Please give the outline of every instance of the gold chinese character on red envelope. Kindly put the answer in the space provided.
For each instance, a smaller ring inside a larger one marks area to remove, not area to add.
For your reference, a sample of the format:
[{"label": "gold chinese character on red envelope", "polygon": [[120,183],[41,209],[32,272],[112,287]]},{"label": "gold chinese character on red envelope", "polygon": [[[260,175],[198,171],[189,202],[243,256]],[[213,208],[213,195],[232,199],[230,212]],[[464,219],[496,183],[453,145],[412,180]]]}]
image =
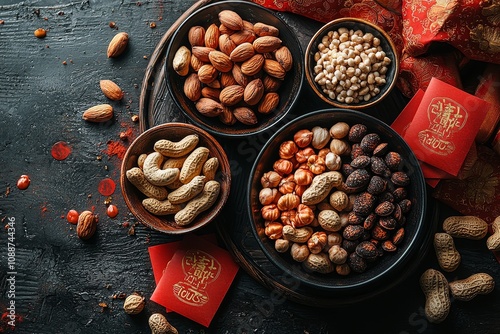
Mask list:
[{"label": "gold chinese character on red envelope", "polygon": [[454,176],[457,176],[473,143],[477,133],[485,117],[488,103],[455,87],[433,78],[424,94],[413,119],[407,129],[404,138],[412,149],[418,159],[443,171]]},{"label": "gold chinese character on red envelope", "polygon": [[431,151],[439,155],[447,155],[451,154],[455,151],[456,147],[452,139],[454,134],[459,132],[465,125],[468,117],[467,112],[460,104],[451,98],[443,97],[436,97],[431,100],[427,110],[427,114],[429,121],[429,127],[419,132],[418,137],[422,145]]}]

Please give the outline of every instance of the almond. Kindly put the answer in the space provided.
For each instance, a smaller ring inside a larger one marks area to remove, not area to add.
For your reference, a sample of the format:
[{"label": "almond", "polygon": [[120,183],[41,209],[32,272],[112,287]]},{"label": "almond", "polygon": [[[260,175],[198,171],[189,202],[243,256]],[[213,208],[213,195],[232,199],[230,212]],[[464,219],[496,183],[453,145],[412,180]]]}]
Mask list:
[{"label": "almond", "polygon": [[110,80],[101,80],[100,83],[100,87],[104,95],[108,98],[115,101],[118,101],[122,99],[124,94],[120,87],[117,84]]},{"label": "almond", "polygon": [[276,78],[266,74],[263,78],[263,82],[265,89],[266,92],[277,92],[280,87],[282,83],[282,81]]},{"label": "almond", "polygon": [[221,87],[220,81],[216,79],[217,80],[211,81],[213,82],[206,83],[207,86],[213,88],[220,89]]},{"label": "almond", "polygon": [[236,31],[236,32],[230,35],[230,39],[237,45],[239,45],[246,42],[252,43],[255,39],[256,37],[254,32],[250,30],[244,30]]},{"label": "almond", "polygon": [[276,60],[284,69],[287,72],[291,70],[293,65],[293,57],[289,49],[285,46],[281,46],[281,47],[277,49],[274,53],[274,56]]},{"label": "almond", "polygon": [[220,33],[218,28],[216,24],[212,24],[207,28],[204,39],[205,45],[206,47],[210,47],[216,49],[219,47],[219,41]]},{"label": "almond", "polygon": [[260,54],[256,54],[241,64],[241,72],[247,76],[251,76],[255,75],[260,72],[260,71],[263,67],[265,60],[264,56]]},{"label": "almond", "polygon": [[209,64],[203,64],[198,71],[198,77],[201,82],[206,84],[211,82],[215,80],[217,77],[219,73],[215,67],[213,65]]},{"label": "almond", "polygon": [[253,43],[245,42],[235,47],[233,51],[230,54],[230,59],[234,62],[243,62],[255,55],[255,50],[252,44]]},{"label": "almond", "polygon": [[231,61],[229,56],[224,53],[220,51],[213,51],[209,53],[209,58],[210,62],[218,71],[223,72],[230,72],[233,66],[233,62]]},{"label": "almond", "polygon": [[259,113],[266,114],[267,114],[276,109],[279,103],[279,94],[278,94],[274,92],[268,92],[270,93],[266,93],[260,102],[257,109]]},{"label": "almond", "polygon": [[191,27],[188,33],[188,40],[191,46],[204,46],[205,40],[205,28],[201,26],[194,26],[192,27]]},{"label": "almond", "polygon": [[232,73],[233,77],[237,84],[242,85],[240,86],[246,87],[249,81],[248,77],[244,74],[242,73],[241,68],[239,65],[235,64],[233,66]]},{"label": "almond", "polygon": [[90,239],[94,234],[96,232],[98,220],[98,216],[93,214],[91,211],[86,210],[80,213],[78,220],[76,229],[78,237],[84,240]]},{"label": "almond", "polygon": [[269,75],[278,79],[283,80],[286,74],[285,69],[275,60],[269,59],[265,59],[262,69]]},{"label": "almond", "polygon": [[110,58],[114,58],[119,56],[123,53],[126,48],[128,44],[129,37],[127,33],[123,32],[120,32],[113,37],[108,46],[107,53],[107,57]]},{"label": "almond", "polygon": [[192,54],[196,56],[199,60],[205,63],[207,63],[210,61],[208,56],[211,51],[215,51],[215,49],[213,48],[202,46],[193,46],[191,50]]},{"label": "almond", "polygon": [[261,79],[260,78],[252,80],[246,87],[245,86],[243,98],[245,102],[249,105],[255,105],[259,102],[262,97],[264,93],[264,87]]},{"label": "almond", "polygon": [[201,91],[201,96],[212,99],[212,100],[219,101],[220,98],[219,98],[221,91],[220,89],[206,86],[207,87],[203,87]]},{"label": "almond", "polygon": [[219,21],[225,26],[230,29],[235,31],[240,30],[242,30],[244,25],[243,20],[237,13],[231,10],[222,10],[218,15]]},{"label": "almond", "polygon": [[183,46],[181,46],[176,52],[172,61],[172,66],[175,72],[182,76],[186,76],[189,72],[190,65],[191,61],[191,52],[187,47]]},{"label": "almond", "polygon": [[113,108],[111,105],[107,104],[101,104],[92,107],[86,110],[83,114],[82,118],[86,121],[98,123],[100,122],[104,122],[108,121],[113,118]]},{"label": "almond", "polygon": [[196,73],[203,64],[204,66],[204,64],[199,58],[192,54],[191,56],[190,63],[192,69],[193,69]]},{"label": "almond", "polygon": [[198,111],[205,116],[211,117],[215,117],[220,115],[223,111],[223,106],[218,102],[209,98],[202,97],[197,101],[195,106]]},{"label": "almond", "polygon": [[232,106],[238,103],[243,99],[244,95],[245,88],[239,85],[232,85],[223,89],[220,94],[219,99],[223,105],[230,106]]},{"label": "almond", "polygon": [[236,48],[236,44],[231,40],[228,34],[221,34],[219,38],[219,49],[224,53],[229,56],[234,49]]},{"label": "almond", "polygon": [[238,107],[233,110],[234,117],[239,121],[244,124],[249,125],[253,125],[257,123],[257,118],[255,114],[250,108],[246,107]]},{"label": "almond", "polygon": [[237,120],[234,115],[232,110],[230,107],[224,106],[223,108],[223,112],[218,116],[220,121],[225,124],[228,125],[233,125]]},{"label": "almond", "polygon": [[191,73],[186,79],[184,83],[184,93],[187,98],[192,101],[197,101],[201,96],[201,83],[198,77],[198,74],[194,73]]},{"label": "almond", "polygon": [[[223,87],[227,87],[229,86],[238,84],[233,75],[234,74],[227,72],[229,73],[221,73],[220,80],[221,86]],[[237,65],[233,65],[233,69],[232,73],[234,70],[234,66],[239,66]]]},{"label": "almond", "polygon": [[279,29],[275,27],[261,22],[258,22],[254,24],[254,28],[253,29],[256,35],[261,36],[279,36]]},{"label": "almond", "polygon": [[221,34],[225,34],[230,35],[234,33],[235,31],[222,24],[220,25],[219,26],[219,30]]},{"label": "almond", "polygon": [[256,38],[253,42],[253,46],[256,52],[261,53],[273,52],[274,51],[280,47],[282,43],[282,40],[277,37],[273,36],[264,36]]}]

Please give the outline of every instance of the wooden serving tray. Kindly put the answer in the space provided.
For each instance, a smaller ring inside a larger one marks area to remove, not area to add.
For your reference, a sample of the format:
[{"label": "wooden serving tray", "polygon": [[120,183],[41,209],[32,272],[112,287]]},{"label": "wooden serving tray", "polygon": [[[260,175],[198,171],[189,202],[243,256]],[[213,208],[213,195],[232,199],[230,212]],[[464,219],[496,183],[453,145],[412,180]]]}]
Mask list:
[{"label": "wooden serving tray", "polygon": [[[234,163],[232,170],[232,183],[230,196],[225,208],[217,220],[215,227],[218,234],[234,258],[245,271],[264,286],[293,301],[307,305],[323,307],[339,306],[356,303],[388,290],[409,276],[419,262],[419,258],[424,257],[428,248],[429,240],[423,243],[417,258],[411,261],[413,268],[408,268],[404,274],[382,288],[366,294],[344,298],[301,284],[292,277],[288,276],[269,261],[261,250],[252,232],[246,207],[246,189],[251,167],[260,149],[275,131],[285,124],[281,123],[265,133],[238,140],[233,138],[226,140],[224,138],[216,137],[224,148],[230,161]],[[168,122],[188,122],[169,95],[164,73],[166,52],[170,39],[178,26],[192,13],[203,6],[216,1],[200,0],[184,13],[178,19],[163,36],[152,55],[146,70],[142,85],[139,106],[140,130],[142,132],[156,125]],[[275,14],[284,20],[296,33],[304,51],[309,40],[323,24],[291,13],[277,12]],[[393,90],[391,94],[385,98],[381,106],[368,109],[365,112],[390,124],[408,102],[397,90]],[[287,119],[312,111],[331,107],[320,100],[304,81],[302,90],[296,105]]]}]

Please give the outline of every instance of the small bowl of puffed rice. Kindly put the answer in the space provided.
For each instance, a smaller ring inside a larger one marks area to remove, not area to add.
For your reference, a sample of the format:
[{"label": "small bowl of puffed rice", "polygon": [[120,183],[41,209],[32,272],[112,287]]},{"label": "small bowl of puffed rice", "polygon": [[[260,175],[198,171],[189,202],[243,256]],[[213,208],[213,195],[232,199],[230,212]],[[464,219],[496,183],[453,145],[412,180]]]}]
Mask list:
[{"label": "small bowl of puffed rice", "polygon": [[308,83],[314,92],[325,102],[335,107],[353,109],[363,109],[373,106],[384,99],[394,87],[399,70],[399,55],[394,43],[388,34],[380,27],[365,20],[354,18],[342,18],[331,21],[319,29],[310,40],[305,53],[305,72]]}]

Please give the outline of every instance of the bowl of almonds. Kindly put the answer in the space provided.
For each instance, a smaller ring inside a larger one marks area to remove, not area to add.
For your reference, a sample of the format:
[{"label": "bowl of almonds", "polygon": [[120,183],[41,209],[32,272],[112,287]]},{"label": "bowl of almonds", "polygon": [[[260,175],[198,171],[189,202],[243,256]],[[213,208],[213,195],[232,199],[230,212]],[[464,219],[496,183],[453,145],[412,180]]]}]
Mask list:
[{"label": "bowl of almonds", "polygon": [[373,294],[389,288],[410,270],[410,265],[418,264],[418,259],[429,240],[431,224],[425,221],[427,203],[425,182],[419,163],[405,141],[385,123],[371,116],[354,110],[340,109],[327,109],[312,112],[294,120],[277,131],[263,147],[252,168],[248,185],[248,211],[252,230],[263,252],[274,265],[296,278],[302,283],[319,289],[338,292],[342,296],[363,292]]},{"label": "bowl of almonds", "polygon": [[367,21],[356,18],[340,18],[327,23],[316,32],[309,42],[305,54],[305,73],[307,81],[312,89],[321,100],[335,107],[353,109],[363,109],[373,106],[383,100],[394,88],[399,70],[399,55],[395,45],[388,34],[380,27]]},{"label": "bowl of almonds", "polygon": [[214,137],[205,131],[193,125],[181,123],[166,123],[151,128],[139,135],[129,146],[122,162],[120,182],[124,199],[131,213],[143,224],[153,229],[169,234],[183,234],[207,225],[221,212],[229,195],[231,180],[229,161],[223,149]]},{"label": "bowl of almonds", "polygon": [[296,35],[284,21],[273,12],[263,7],[247,1],[225,1],[205,6],[187,18],[173,35],[167,50],[165,65],[166,80],[169,92],[176,104],[190,121],[212,134],[229,137],[240,137],[262,132],[279,122],[290,110],[299,96],[304,75],[302,50]]}]

